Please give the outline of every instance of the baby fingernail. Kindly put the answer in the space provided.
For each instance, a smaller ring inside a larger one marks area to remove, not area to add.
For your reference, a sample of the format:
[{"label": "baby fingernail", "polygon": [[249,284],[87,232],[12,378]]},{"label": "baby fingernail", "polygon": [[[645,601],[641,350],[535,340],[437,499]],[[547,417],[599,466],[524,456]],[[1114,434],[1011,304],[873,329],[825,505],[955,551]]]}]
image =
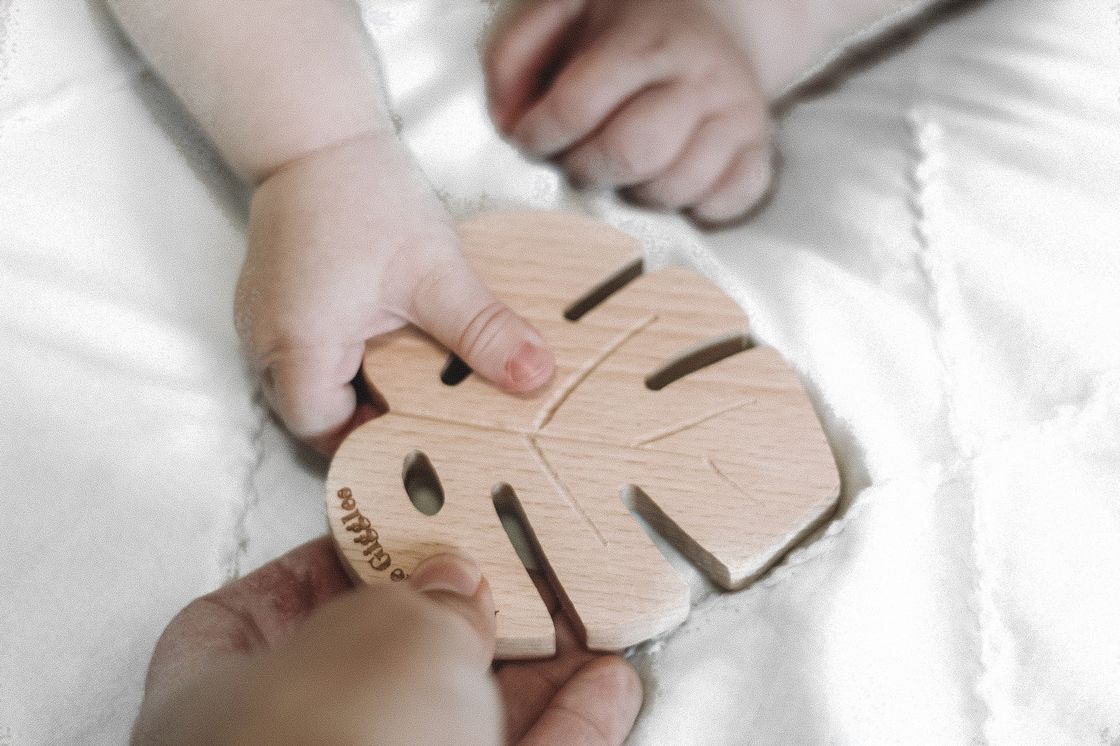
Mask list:
[{"label": "baby fingernail", "polygon": [[554,362],[551,353],[544,347],[528,342],[522,342],[514,356],[507,362],[506,369],[510,379],[517,387],[540,385],[552,370]]},{"label": "baby fingernail", "polygon": [[420,563],[410,575],[409,582],[416,590],[426,593],[437,592],[448,592],[468,598],[475,596],[481,583],[482,575],[481,568],[471,559],[463,556],[451,554],[441,554],[429,558]]}]

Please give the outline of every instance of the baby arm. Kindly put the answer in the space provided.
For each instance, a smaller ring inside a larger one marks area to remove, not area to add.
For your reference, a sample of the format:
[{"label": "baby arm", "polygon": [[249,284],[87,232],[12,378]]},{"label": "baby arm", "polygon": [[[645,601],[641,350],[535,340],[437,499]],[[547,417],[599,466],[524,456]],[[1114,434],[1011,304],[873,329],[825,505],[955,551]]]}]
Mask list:
[{"label": "baby arm", "polygon": [[376,57],[351,0],[109,0],[123,27],[199,122],[234,170],[256,187],[251,207],[248,253],[237,291],[236,324],[262,381],[266,397],[294,434],[329,453],[350,429],[373,414],[358,406],[351,381],[358,372],[366,340],[412,321],[460,355],[474,370],[508,391],[538,388],[552,374],[552,357],[533,328],[490,294],[462,257],[453,224],[397,138],[383,98]]},{"label": "baby arm", "polygon": [[556,160],[579,184],[617,188],[636,201],[658,207],[684,210],[703,223],[722,223],[741,217],[765,195],[772,177],[769,106],[772,100],[796,81],[826,53],[878,18],[922,2],[909,0],[527,0],[500,22],[488,48],[486,63],[491,112],[499,128],[528,155]]}]

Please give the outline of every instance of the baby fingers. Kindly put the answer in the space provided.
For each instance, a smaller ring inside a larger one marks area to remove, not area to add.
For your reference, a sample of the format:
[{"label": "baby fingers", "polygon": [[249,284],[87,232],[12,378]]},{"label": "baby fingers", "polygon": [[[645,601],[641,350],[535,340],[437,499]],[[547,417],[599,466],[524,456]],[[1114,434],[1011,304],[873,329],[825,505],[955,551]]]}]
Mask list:
[{"label": "baby fingers", "polygon": [[458,251],[444,255],[427,257],[413,276],[406,283],[411,289],[405,315],[414,323],[437,339],[458,355],[474,370],[503,389],[512,392],[526,392],[540,387],[551,377],[554,367],[553,357],[538,332],[525,320],[493,296]]},{"label": "baby fingers", "polygon": [[653,86],[636,95],[611,117],[601,130],[563,155],[560,162],[575,181],[585,186],[604,187],[628,186],[646,181],[665,171],[680,155],[701,115],[702,93],[694,87],[677,83]]},{"label": "baby fingers", "polygon": [[689,210],[690,215],[701,224],[717,225],[729,222],[743,216],[766,195],[772,180],[772,155],[769,146],[756,146],[742,151],[719,179],[714,188]]},{"label": "baby fingers", "polygon": [[571,25],[583,10],[585,0],[553,0],[549,2],[521,5],[520,12],[505,22],[490,41],[486,54],[487,89],[491,112],[500,129],[507,134],[532,103],[556,58],[562,54],[562,47]]},{"label": "baby fingers", "polygon": [[265,397],[293,434],[321,452],[331,454],[345,435],[364,419],[372,418],[373,412],[358,410],[355,388],[350,384],[360,369],[364,342],[350,344],[298,347],[279,347],[266,358],[261,377]]},{"label": "baby fingers", "polygon": [[671,209],[694,208],[693,216],[702,222],[721,222],[745,214],[765,193],[771,181],[771,148],[766,115],[751,116],[722,114],[705,120],[697,129],[679,157],[665,170],[652,179],[626,190],[626,196],[640,203]]},{"label": "baby fingers", "polygon": [[768,102],[757,78],[750,56],[706,3],[633,0],[543,0],[532,4],[496,39],[487,62],[494,115],[515,144],[529,155],[558,162],[578,186],[621,188],[635,201],[663,208],[684,209],[699,223],[723,223],[743,215],[763,197],[772,181]]},{"label": "baby fingers", "polygon": [[513,128],[511,137],[527,153],[540,157],[549,157],[566,150],[598,130],[609,116],[627,101],[645,88],[669,80],[679,66],[674,64],[672,54],[663,43],[655,47],[635,45],[623,29],[600,36],[564,66],[544,94],[527,112]]}]

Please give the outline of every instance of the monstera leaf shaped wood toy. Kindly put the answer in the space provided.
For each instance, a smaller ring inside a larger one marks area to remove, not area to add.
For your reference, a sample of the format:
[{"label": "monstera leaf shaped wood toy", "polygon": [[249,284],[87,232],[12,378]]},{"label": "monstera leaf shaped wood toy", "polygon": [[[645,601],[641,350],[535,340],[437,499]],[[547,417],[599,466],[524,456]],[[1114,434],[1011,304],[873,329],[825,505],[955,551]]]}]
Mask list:
[{"label": "monstera leaf shaped wood toy", "polygon": [[[554,624],[501,524],[499,510],[519,518],[563,603],[592,650],[620,649],[672,629],[689,613],[689,591],[631,514],[631,509],[727,590],[748,585],[832,512],[840,489],[835,463],[810,403],[796,377],[775,350],[749,344],[746,316],[711,282],[686,269],[673,268],[642,274],[639,242],[589,218],[549,212],[483,215],[460,226],[464,252],[493,291],[540,330],[558,359],[556,375],[545,389],[520,398],[501,393],[465,368],[429,337],[411,328],[378,339],[368,348],[363,369],[388,406],[388,413],[358,428],[344,441],[329,469],[327,503],[330,526],[344,562],[360,580],[371,583],[404,579],[420,560],[441,550],[465,552],[479,561],[495,595],[499,658],[544,657],[554,652]],[[414,500],[421,489],[433,494],[438,512],[422,514]]]}]

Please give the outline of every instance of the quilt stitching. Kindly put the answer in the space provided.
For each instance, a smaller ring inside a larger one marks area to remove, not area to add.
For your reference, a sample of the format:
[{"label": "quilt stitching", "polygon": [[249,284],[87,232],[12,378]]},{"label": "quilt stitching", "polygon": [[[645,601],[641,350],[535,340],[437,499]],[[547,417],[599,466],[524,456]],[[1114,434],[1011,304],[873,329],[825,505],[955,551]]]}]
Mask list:
[{"label": "quilt stitching", "polygon": [[224,583],[240,577],[242,571],[241,564],[248,548],[248,517],[259,502],[258,476],[265,458],[263,436],[269,417],[269,411],[259,386],[254,393],[252,403],[252,410],[255,416],[255,424],[249,438],[249,454],[241,499],[233,506],[231,518],[230,537],[228,547],[221,562],[221,571]]}]

